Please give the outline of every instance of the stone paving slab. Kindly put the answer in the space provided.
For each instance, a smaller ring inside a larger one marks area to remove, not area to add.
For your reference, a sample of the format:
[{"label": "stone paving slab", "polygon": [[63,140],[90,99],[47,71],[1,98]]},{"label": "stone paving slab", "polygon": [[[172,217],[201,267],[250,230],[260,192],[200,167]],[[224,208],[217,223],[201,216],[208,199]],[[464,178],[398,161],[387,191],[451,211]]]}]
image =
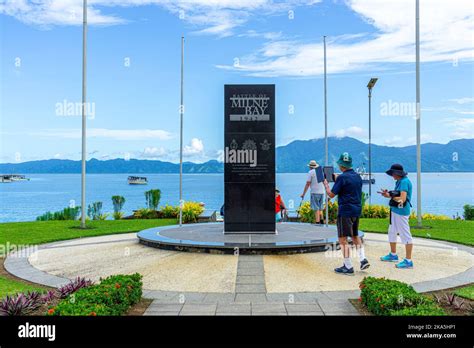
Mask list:
[{"label": "stone paving slab", "polygon": [[289,314],[296,313],[313,312],[311,313],[318,312],[319,312],[322,316],[323,312],[321,308],[317,303],[313,304],[309,304],[305,303],[305,304],[300,303],[298,304],[294,304],[286,303],[285,306],[288,313]]},{"label": "stone paving slab", "polygon": [[287,315],[286,307],[285,307],[283,303],[252,303],[251,305],[252,315]]},{"label": "stone paving slab", "polygon": [[182,308],[180,312],[180,315],[214,315],[216,314],[217,304],[191,304],[185,303]]},{"label": "stone paving slab", "polygon": [[217,308],[216,315],[236,314],[245,315],[250,315],[251,313],[251,304],[249,303],[234,303],[230,304],[218,304]]},{"label": "stone paving slab", "polygon": [[266,293],[265,285],[263,284],[236,284],[236,288],[235,289],[236,293]]},{"label": "stone paving slab", "polygon": [[144,314],[145,315],[173,315],[178,316],[183,306],[183,304],[164,304],[152,302],[152,303],[147,309]]},{"label": "stone paving slab", "polygon": [[266,300],[266,295],[265,293],[251,294],[243,293],[239,293],[235,295],[235,302],[260,302],[258,303],[265,302]]},{"label": "stone paving slab", "polygon": [[236,280],[236,285],[239,284],[265,284],[264,277],[263,277],[260,275],[237,275]]},{"label": "stone paving slab", "polygon": [[352,304],[347,300],[331,300],[325,301],[322,300],[317,302],[320,307],[325,314],[332,313],[339,313],[343,314],[350,313],[354,313],[358,314],[358,312]]},{"label": "stone paving slab", "polygon": [[205,303],[233,303],[235,299],[235,294],[233,293],[207,293],[206,296],[202,302]]}]

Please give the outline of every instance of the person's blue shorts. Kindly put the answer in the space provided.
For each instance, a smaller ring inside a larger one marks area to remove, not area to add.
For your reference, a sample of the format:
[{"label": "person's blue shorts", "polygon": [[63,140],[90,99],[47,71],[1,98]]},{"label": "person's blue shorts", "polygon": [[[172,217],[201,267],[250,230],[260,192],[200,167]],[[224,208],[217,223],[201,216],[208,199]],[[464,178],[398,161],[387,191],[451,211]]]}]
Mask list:
[{"label": "person's blue shorts", "polygon": [[317,211],[319,211],[323,210],[323,206],[324,196],[323,194],[311,194],[310,205],[312,210]]},{"label": "person's blue shorts", "polygon": [[277,212],[279,213],[276,213],[275,218],[276,218],[276,222],[280,222],[281,220],[281,212]]}]

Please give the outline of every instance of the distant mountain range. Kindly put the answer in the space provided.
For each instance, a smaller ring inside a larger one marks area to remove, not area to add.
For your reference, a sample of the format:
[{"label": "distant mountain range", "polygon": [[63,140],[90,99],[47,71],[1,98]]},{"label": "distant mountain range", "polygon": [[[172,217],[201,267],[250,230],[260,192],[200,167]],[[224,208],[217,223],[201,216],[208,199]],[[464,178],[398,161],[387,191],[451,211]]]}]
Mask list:
[{"label": "distant mountain range", "polygon": [[[458,139],[445,144],[427,143],[422,145],[422,172],[474,172],[474,139]],[[324,139],[315,139],[311,140],[298,140],[276,148],[277,172],[283,173],[306,172],[309,160],[314,159],[320,163],[324,163],[324,155],[325,143]],[[179,173],[179,164],[155,160],[120,159],[104,160],[91,159],[87,163],[87,173]],[[372,172],[383,172],[393,163],[401,163],[409,173],[416,171],[416,146],[395,147],[376,145],[372,144]],[[81,173],[81,161],[51,159],[18,163],[0,163],[0,173],[6,174],[11,173],[21,174],[38,173]],[[348,137],[338,138],[333,136],[329,140],[329,162],[334,165],[341,152],[347,151],[352,155],[354,167],[363,166],[368,167],[368,145],[358,140]],[[214,159],[204,163],[185,162],[182,169],[186,173],[223,173],[223,164]]]}]

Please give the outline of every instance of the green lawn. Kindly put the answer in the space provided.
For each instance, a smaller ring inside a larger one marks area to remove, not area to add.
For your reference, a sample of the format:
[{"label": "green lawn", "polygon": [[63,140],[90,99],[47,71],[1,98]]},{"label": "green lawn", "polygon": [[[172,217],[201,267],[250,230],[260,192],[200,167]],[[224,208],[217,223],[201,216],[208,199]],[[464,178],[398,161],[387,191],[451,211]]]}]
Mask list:
[{"label": "green lawn", "polygon": [[[474,221],[456,220],[423,220],[423,226],[429,226],[429,229],[417,229],[413,228],[416,224],[416,220],[410,220],[411,230],[413,236],[449,241],[472,246],[474,245]],[[388,219],[360,219],[360,230],[368,232],[387,233],[389,223]]]},{"label": "green lawn", "polygon": [[86,224],[91,229],[79,229],[79,221],[60,221],[28,222],[4,223],[0,223],[0,257],[5,252],[6,246],[10,245],[10,249],[21,246],[32,245],[83,237],[87,237],[121,233],[134,232],[153,227],[175,224],[177,219],[157,219],[155,220],[117,220],[91,221]]},{"label": "green lawn", "polygon": [[25,283],[6,278],[7,277],[0,276],[0,299],[4,298],[7,295],[12,295],[16,294],[20,292],[35,291],[33,290],[39,291],[43,291],[44,289],[26,284]]},{"label": "green lawn", "polygon": [[471,285],[458,289],[455,292],[455,294],[461,297],[468,298],[466,299],[474,300],[474,284],[471,284]]}]

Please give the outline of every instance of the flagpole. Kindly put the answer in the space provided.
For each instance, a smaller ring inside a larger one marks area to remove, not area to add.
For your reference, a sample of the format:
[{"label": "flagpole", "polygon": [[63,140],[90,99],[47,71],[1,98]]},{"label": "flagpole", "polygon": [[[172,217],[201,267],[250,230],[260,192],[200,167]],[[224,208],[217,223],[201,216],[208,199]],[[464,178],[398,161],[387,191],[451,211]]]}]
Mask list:
[{"label": "flagpole", "polygon": [[[326,36],[323,36],[324,46],[324,105],[325,127],[325,166],[328,166],[329,162],[328,161],[328,131],[327,108],[327,76],[326,53]],[[328,225],[328,211],[329,199],[326,192],[326,198],[325,221],[327,227]]]},{"label": "flagpole", "polygon": [[182,226],[182,212],[183,208],[182,191],[182,185],[183,163],[183,125],[184,103],[184,94],[183,96],[184,88],[184,35],[181,38],[181,92],[180,109],[179,107],[180,113],[180,167],[179,190],[179,204],[180,208],[179,213],[179,225]]},{"label": "flagpole", "polygon": [[86,58],[87,44],[87,0],[83,0],[83,44],[82,67],[82,146],[81,169],[81,225],[80,223],[81,228],[86,228],[86,181],[85,177],[86,173],[86,82],[87,62]]},{"label": "flagpole", "polygon": [[420,18],[419,0],[416,0],[416,138],[417,146],[416,144],[417,164],[417,227],[422,227],[421,186],[421,120],[420,92],[420,37],[419,16]]}]

